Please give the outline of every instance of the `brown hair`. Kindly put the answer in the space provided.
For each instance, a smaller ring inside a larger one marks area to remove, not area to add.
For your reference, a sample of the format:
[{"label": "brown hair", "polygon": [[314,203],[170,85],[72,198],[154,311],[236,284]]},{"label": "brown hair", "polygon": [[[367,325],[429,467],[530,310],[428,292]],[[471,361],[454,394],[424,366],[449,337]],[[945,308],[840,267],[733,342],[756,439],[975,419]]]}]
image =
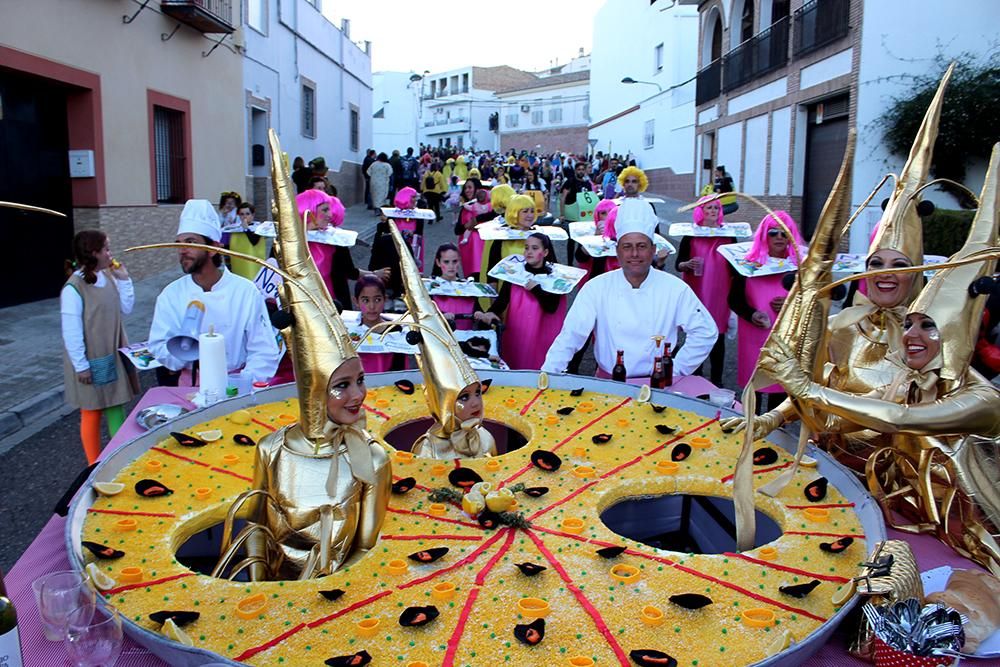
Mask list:
[{"label": "brown hair", "polygon": [[[97,279],[96,272],[97,261],[95,254],[101,251],[107,239],[107,235],[103,232],[98,230],[83,230],[75,234],[72,245],[73,253],[76,269],[82,270],[84,279],[87,284],[95,284]],[[71,274],[74,267],[70,266],[66,273]]]}]

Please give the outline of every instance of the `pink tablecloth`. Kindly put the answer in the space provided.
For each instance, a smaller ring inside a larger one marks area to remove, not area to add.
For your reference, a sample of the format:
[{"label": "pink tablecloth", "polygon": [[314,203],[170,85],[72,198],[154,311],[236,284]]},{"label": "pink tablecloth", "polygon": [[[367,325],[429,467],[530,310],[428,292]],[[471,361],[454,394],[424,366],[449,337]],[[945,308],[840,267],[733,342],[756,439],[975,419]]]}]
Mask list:
[{"label": "pink tablecloth", "polygon": [[[50,642],[44,638],[31,589],[31,582],[46,573],[70,568],[64,545],[65,518],[53,516],[7,575],[6,580],[8,593],[19,610],[19,628],[25,667],[50,667],[67,664],[66,654],[61,644]],[[116,436],[105,449],[103,456],[143,433],[134,418],[138,411],[150,405],[171,403],[188,408],[194,408],[185,398],[192,390],[188,387],[176,388],[153,388],[144,395]],[[945,565],[961,568],[976,567],[932,537],[908,535],[889,529],[889,538],[909,541],[922,571]],[[846,654],[843,638],[836,634],[820,651],[804,664],[810,667],[845,667],[869,665]],[[166,664],[126,637],[122,655],[116,664],[120,667],[159,667]],[[1000,660],[968,662],[976,667],[998,667]],[[684,380],[700,380],[713,387],[710,382],[696,376],[690,376]],[[688,387],[693,392],[700,393],[699,386]]]}]

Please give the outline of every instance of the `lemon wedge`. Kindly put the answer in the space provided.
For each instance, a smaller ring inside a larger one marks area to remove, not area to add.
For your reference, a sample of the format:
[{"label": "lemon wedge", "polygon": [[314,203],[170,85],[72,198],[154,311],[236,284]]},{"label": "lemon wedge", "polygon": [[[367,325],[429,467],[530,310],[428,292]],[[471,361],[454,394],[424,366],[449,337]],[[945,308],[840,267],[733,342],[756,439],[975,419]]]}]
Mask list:
[{"label": "lemon wedge", "polygon": [[549,379],[547,373],[543,371],[540,371],[538,377],[537,385],[539,390],[545,390],[549,388]]},{"label": "lemon wedge", "polygon": [[249,412],[245,410],[237,410],[230,414],[228,418],[230,422],[239,425],[248,425],[251,421],[251,416]]},{"label": "lemon wedge", "polygon": [[179,643],[185,646],[191,647],[194,645],[192,639],[182,630],[178,627],[172,618],[168,618],[163,624],[161,631],[161,633],[170,639]]},{"label": "lemon wedge", "polygon": [[206,431],[196,433],[200,438],[206,442],[211,442],[219,440],[223,437],[223,432],[218,429]]},{"label": "lemon wedge", "polygon": [[767,649],[767,655],[774,655],[790,647],[794,638],[792,634],[789,630],[785,630],[771,642]]},{"label": "lemon wedge", "polygon": [[89,563],[86,567],[86,572],[91,581],[96,589],[100,591],[105,591],[114,588],[116,583],[114,579],[99,569],[96,563]]},{"label": "lemon wedge", "polygon": [[95,482],[93,485],[94,490],[101,496],[114,496],[120,493],[124,490],[125,486],[123,483],[105,482]]},{"label": "lemon wedge", "polygon": [[815,459],[806,455],[803,455],[800,460],[800,466],[810,468],[816,468],[819,462]]},{"label": "lemon wedge", "polygon": [[855,592],[856,588],[856,582],[850,581],[843,585],[840,589],[834,592],[831,598],[832,604],[836,606],[842,606],[851,599]]},{"label": "lemon wedge", "polygon": [[649,385],[645,384],[641,386],[637,399],[637,403],[644,404],[649,402],[651,398],[651,389]]}]

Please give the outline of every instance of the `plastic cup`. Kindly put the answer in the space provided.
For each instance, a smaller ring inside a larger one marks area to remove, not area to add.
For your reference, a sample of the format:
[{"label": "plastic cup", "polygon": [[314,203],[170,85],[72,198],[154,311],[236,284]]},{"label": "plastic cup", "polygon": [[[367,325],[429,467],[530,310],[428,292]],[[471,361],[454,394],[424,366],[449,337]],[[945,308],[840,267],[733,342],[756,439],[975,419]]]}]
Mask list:
[{"label": "plastic cup", "polygon": [[735,391],[729,389],[717,388],[709,392],[709,401],[710,403],[719,407],[732,408],[735,398]]},{"label": "plastic cup", "polygon": [[692,270],[694,276],[699,277],[703,276],[704,266],[703,261],[701,262],[695,262],[693,268],[693,272]]}]

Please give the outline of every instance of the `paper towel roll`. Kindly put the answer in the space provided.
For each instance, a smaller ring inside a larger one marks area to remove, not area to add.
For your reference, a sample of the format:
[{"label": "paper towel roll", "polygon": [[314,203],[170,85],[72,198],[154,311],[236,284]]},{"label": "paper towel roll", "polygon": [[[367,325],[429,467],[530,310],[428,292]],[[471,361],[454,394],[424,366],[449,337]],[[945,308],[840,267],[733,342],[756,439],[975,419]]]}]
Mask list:
[{"label": "paper towel roll", "polygon": [[214,333],[204,333],[199,335],[199,366],[200,390],[203,396],[210,396],[214,391],[218,400],[225,398],[228,381],[226,352],[224,335]]}]

